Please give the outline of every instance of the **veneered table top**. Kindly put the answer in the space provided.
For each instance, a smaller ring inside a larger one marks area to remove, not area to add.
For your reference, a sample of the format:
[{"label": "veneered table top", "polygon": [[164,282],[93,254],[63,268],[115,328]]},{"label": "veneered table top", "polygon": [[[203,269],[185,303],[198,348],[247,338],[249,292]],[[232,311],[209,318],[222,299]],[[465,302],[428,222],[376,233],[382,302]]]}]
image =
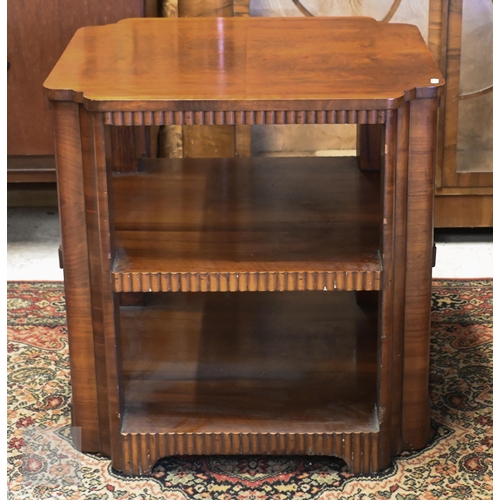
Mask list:
[{"label": "veneered table top", "polygon": [[410,25],[381,23],[369,18],[163,18],[129,19],[111,25],[81,28],[77,32],[44,84],[49,99],[82,102],[90,109],[108,111],[180,109],[201,110],[290,109],[290,103],[302,102],[302,109],[337,109],[340,101],[355,103],[357,109],[389,109],[399,106],[403,98],[433,97],[441,92],[444,80],[417,28]]}]

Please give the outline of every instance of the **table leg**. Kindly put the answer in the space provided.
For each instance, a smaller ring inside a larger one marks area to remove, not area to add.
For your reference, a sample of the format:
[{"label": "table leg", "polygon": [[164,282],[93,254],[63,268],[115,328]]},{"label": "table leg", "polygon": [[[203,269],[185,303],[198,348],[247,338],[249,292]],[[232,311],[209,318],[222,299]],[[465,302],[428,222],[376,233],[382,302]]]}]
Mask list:
[{"label": "table leg", "polygon": [[67,102],[54,102],[55,142],[57,169],[57,179],[61,228],[62,250],[64,265],[65,292],[72,389],[72,426],[81,427],[82,439],[82,450],[88,452],[101,452],[100,425],[98,414],[98,403],[91,307],[88,244],[87,246],[83,171],[82,166],[82,148],[80,136],[80,117],[78,104]]}]

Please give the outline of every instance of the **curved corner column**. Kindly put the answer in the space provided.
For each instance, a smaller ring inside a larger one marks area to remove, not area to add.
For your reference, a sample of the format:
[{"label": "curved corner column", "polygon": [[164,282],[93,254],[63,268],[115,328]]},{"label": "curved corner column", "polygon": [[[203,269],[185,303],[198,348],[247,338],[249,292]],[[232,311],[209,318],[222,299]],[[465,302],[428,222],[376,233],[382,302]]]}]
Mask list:
[{"label": "curved corner column", "polygon": [[62,250],[64,266],[64,279],[72,392],[72,425],[81,428],[82,444],[82,451],[89,452],[101,451],[97,390],[95,368],[89,266],[89,255],[86,236],[87,230],[85,210],[84,183],[82,164],[82,147],[80,135],[80,125],[79,104],[57,100],[53,104],[55,131],[55,143],[57,174],[57,182],[61,228]]}]

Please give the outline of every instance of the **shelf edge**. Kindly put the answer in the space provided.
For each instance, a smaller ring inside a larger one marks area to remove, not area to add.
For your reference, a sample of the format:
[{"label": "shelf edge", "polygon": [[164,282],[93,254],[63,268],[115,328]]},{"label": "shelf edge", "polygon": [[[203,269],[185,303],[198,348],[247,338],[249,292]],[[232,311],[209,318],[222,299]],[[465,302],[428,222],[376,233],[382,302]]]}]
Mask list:
[{"label": "shelf edge", "polygon": [[198,273],[178,272],[112,272],[113,292],[223,292],[303,291],[375,291],[380,290],[382,270],[372,271],[309,271],[275,272],[271,271],[253,272],[202,272]]}]

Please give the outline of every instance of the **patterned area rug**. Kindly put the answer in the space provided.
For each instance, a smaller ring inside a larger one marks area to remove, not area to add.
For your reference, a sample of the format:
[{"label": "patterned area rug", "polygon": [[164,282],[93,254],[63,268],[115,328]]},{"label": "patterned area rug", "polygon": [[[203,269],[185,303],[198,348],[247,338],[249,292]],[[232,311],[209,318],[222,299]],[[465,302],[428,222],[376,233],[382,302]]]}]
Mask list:
[{"label": "patterned area rug", "polygon": [[[107,458],[80,453],[72,462],[69,444],[70,416],[69,368],[63,287],[61,283],[8,283],[8,474],[10,499],[176,499],[260,500],[317,499],[363,500],[368,499],[424,500],[439,499],[492,499],[492,280],[434,281],[431,347],[431,392],[434,438],[427,448],[417,453],[404,453],[393,461],[389,468],[376,475],[353,475],[342,469],[343,462],[334,458],[286,457],[194,457],[161,459],[150,477],[127,477],[114,472]],[[67,459],[65,463],[50,462],[50,446],[40,441],[37,453],[27,453],[27,439],[38,436],[43,429],[52,431],[59,441],[58,453]],[[72,476],[71,467],[78,462],[78,474]]]}]

